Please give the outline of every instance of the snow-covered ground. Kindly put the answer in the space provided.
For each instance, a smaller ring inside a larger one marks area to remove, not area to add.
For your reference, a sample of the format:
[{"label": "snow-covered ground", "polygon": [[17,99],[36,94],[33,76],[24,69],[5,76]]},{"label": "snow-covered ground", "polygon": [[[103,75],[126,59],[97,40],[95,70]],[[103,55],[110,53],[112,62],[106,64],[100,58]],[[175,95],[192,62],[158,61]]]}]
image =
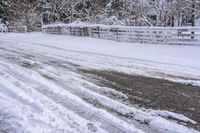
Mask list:
[{"label": "snow-covered ground", "polygon": [[31,50],[35,51],[36,48],[38,52],[47,51],[48,56],[56,56],[61,59],[67,57],[69,61],[88,68],[103,69],[110,69],[114,70],[121,71],[131,74],[139,74],[152,77],[163,78],[175,81],[187,83],[191,83],[195,85],[200,85],[199,78],[200,80],[200,47],[198,46],[167,45],[135,44],[117,42],[105,40],[91,38],[60,35],[51,35],[39,33],[32,33],[28,34],[10,34],[2,35],[0,39],[7,43],[14,44],[21,47],[25,47]]},{"label": "snow-covered ground", "polygon": [[[59,35],[51,35],[40,33],[32,33],[20,34],[10,33],[6,34],[0,34],[0,112],[5,112],[11,115],[10,119],[5,120],[11,128],[15,129],[19,132],[29,132],[38,133],[43,132],[52,133],[56,132],[60,133],[71,132],[121,132],[134,133],[147,132],[194,133],[199,132],[176,123],[176,119],[188,123],[196,123],[183,115],[166,111],[143,109],[125,104],[119,99],[113,99],[105,95],[102,95],[101,91],[114,94],[118,97],[122,97],[126,99],[125,95],[110,88],[104,88],[86,80],[85,77],[77,72],[76,67],[87,69],[108,70],[114,70],[131,74],[143,75],[145,76],[165,79],[178,82],[200,86],[200,47],[196,46],[162,45],[121,43],[112,41],[90,38]],[[167,120],[165,116],[170,116],[174,120]]]}]

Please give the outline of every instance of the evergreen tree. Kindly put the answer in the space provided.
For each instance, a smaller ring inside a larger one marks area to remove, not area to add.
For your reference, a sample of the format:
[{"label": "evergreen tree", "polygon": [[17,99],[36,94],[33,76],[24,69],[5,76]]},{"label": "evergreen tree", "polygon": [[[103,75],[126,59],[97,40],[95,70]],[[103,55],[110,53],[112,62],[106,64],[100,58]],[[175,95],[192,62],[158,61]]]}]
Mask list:
[{"label": "evergreen tree", "polygon": [[2,21],[6,21],[8,17],[8,14],[6,5],[6,1],[4,0],[0,0],[0,18],[4,20]]}]

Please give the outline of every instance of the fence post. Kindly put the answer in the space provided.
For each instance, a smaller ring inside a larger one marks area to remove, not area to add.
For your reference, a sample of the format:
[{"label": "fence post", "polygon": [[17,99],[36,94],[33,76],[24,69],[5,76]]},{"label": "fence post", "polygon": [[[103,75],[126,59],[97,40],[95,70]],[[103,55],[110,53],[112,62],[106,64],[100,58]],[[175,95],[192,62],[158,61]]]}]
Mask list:
[{"label": "fence post", "polygon": [[98,33],[97,31],[98,35],[98,38],[100,38],[100,28],[101,27],[97,26],[97,29]]},{"label": "fence post", "polygon": [[118,30],[120,29],[116,28],[116,37],[117,41],[120,41],[118,34],[119,31]]}]

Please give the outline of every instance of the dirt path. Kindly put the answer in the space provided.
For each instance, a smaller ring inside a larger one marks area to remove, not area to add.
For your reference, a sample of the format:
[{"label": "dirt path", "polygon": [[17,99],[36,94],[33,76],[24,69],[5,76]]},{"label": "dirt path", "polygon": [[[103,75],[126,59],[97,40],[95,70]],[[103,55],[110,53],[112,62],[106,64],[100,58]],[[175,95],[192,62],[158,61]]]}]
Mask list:
[{"label": "dirt path", "polygon": [[86,70],[81,70],[85,75],[89,76],[91,80],[95,80],[96,83],[102,86],[110,87],[115,89],[127,95],[129,103],[134,104],[136,104],[142,107],[156,109],[166,110],[177,113],[182,114],[194,120],[199,123],[197,125],[193,125],[189,124],[188,126],[190,126],[198,130],[200,130],[200,87],[195,87],[190,85],[186,85],[178,83],[170,82],[170,81],[146,77],[133,75],[129,75],[122,73],[111,71],[104,71],[90,70],[92,71]]}]

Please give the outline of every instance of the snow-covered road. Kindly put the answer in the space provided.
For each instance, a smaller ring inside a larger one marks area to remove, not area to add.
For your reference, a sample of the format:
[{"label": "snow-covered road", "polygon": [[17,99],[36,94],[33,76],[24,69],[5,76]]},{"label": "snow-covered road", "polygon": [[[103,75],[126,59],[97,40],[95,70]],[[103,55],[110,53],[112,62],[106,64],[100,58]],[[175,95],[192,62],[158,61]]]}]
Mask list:
[{"label": "snow-covered road", "polygon": [[[35,133],[46,132],[57,133],[74,132],[81,132],[85,133],[92,132],[121,132],[134,133],[147,132],[194,133],[199,132],[182,125],[186,123],[196,124],[196,122],[182,115],[166,111],[162,111],[146,109],[124,103],[122,100],[127,98],[127,96],[113,89],[99,86],[87,80],[87,78],[78,72],[78,69],[87,69],[108,70],[124,72],[130,74],[134,74],[165,79],[177,82],[193,84],[199,86],[200,84],[200,47],[193,46],[173,46],[151,45],[137,45],[87,38],[82,38],[58,35],[48,35],[40,33],[22,34],[13,34],[0,34],[0,112],[8,113],[11,117],[5,120],[7,124],[4,130],[15,129],[19,132],[31,132]],[[180,119],[184,123],[176,124]],[[116,97],[110,97],[109,93],[115,96]]]}]

